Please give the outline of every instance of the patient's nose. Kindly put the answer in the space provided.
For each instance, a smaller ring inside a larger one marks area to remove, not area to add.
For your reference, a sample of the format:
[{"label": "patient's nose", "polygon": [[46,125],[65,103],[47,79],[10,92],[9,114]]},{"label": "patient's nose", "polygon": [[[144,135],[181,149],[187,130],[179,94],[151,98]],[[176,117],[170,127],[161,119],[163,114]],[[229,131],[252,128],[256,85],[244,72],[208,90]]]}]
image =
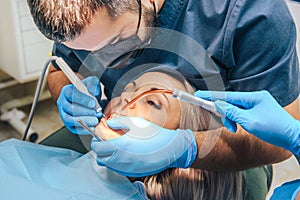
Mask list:
[{"label": "patient's nose", "polygon": [[125,103],[127,104],[129,102],[131,98],[130,95],[133,93],[126,92],[122,92],[121,97],[120,95],[122,103],[122,104]]},{"label": "patient's nose", "polygon": [[[131,92],[123,92],[121,95],[121,102],[122,106],[124,106],[128,104],[134,97],[132,95],[134,94]],[[133,104],[128,107],[128,108],[132,109],[134,108],[134,104]]]}]

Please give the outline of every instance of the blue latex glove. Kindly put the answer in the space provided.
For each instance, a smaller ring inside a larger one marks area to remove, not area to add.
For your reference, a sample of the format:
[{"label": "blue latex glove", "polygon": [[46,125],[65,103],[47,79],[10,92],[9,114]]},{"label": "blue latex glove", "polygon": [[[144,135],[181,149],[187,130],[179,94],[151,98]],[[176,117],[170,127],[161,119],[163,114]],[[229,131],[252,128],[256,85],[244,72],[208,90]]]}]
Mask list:
[{"label": "blue latex glove", "polygon": [[[65,125],[72,133],[79,134],[89,134],[78,122],[79,118],[93,130],[98,123],[98,118],[102,118],[102,112],[96,112],[95,108],[96,104],[94,99],[80,92],[75,88],[73,84],[70,84],[63,87],[61,92],[57,101],[58,110],[61,118]],[[82,81],[87,87],[91,95],[97,97],[97,99],[101,99],[101,91],[100,82],[98,78],[94,76],[86,78]]]},{"label": "blue latex glove", "polygon": [[175,167],[186,168],[191,166],[196,157],[197,151],[197,147],[194,135],[191,130],[168,130],[141,118],[122,116],[107,121],[108,126],[115,130],[122,129],[130,130],[126,134],[116,139],[100,142],[94,139],[92,141],[91,148],[97,155],[97,161],[99,165],[104,165],[124,176],[137,177],[145,176],[157,173],[171,167]]},{"label": "blue latex glove", "polygon": [[299,180],[295,180],[285,183],[281,186],[275,189],[272,196],[271,196],[270,200],[294,200],[300,191],[300,180],[298,179]]},{"label": "blue latex glove", "polygon": [[[250,92],[235,92],[197,91],[194,95],[209,100],[214,100],[218,112],[222,113],[224,115],[229,119],[241,125],[246,130],[261,139],[274,145],[282,147],[298,155],[300,154],[300,122],[287,113],[275,100],[268,91]],[[227,127],[228,124],[224,124],[228,129],[232,129],[232,127]],[[226,101],[219,101],[224,100]]]}]

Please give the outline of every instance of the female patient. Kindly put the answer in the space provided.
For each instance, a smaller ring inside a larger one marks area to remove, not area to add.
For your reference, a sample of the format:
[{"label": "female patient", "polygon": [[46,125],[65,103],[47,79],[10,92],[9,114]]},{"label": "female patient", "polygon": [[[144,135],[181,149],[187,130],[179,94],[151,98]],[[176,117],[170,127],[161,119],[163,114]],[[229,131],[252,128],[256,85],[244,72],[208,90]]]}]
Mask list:
[{"label": "female patient", "polygon": [[[114,98],[108,105],[105,111],[106,116],[109,118],[122,115],[134,116],[143,118],[153,122],[160,126],[170,129],[190,129],[193,131],[205,130],[218,127],[219,123],[211,116],[209,112],[197,106],[179,101],[171,96],[173,94],[163,93],[152,93],[147,94],[147,91],[153,91],[157,90],[166,91],[176,88],[194,94],[194,90],[191,86],[180,74],[173,70],[168,68],[156,68],[144,74],[126,86],[120,97]],[[243,199],[242,184],[243,186],[242,174],[239,172],[210,172],[205,170],[193,169],[177,169],[169,169],[155,175],[144,178],[144,181],[147,193],[150,199]],[[107,119],[103,118],[96,128],[96,133],[105,140],[120,137],[122,132],[116,132],[107,127],[105,123]],[[146,95],[139,96],[141,93]]]},{"label": "female patient", "polygon": [[[71,150],[50,147],[13,140],[0,143],[0,174],[1,178],[0,185],[2,189],[1,196],[7,199],[15,199],[19,197],[26,199],[32,198],[49,199],[138,199],[144,199],[148,197],[152,199],[243,199],[243,178],[241,172],[212,172],[196,169],[169,169],[155,175],[136,181],[131,179],[132,183],[126,178],[96,164],[94,152],[83,155]],[[134,103],[130,102],[133,98],[142,93],[150,90],[161,89],[171,90],[175,88],[193,93],[193,88],[186,82],[182,76],[169,68],[148,71],[126,86],[121,95],[110,102],[105,111],[106,115],[111,118],[122,115],[141,117],[167,128],[172,129],[179,129],[204,130],[217,127],[218,123],[208,112],[190,104],[179,102],[169,94],[162,93],[146,95],[140,98]],[[117,138],[125,132],[117,132],[108,128],[105,123],[107,119],[103,118],[96,128],[96,133],[105,140]]]}]

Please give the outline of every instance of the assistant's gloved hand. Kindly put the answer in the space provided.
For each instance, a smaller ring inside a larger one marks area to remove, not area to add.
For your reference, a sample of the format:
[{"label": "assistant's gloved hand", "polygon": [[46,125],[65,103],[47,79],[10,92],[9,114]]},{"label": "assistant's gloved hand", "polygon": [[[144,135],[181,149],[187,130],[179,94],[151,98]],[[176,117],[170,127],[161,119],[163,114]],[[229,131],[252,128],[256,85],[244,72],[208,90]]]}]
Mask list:
[{"label": "assistant's gloved hand", "polygon": [[[209,100],[214,100],[217,110],[231,120],[241,125],[246,130],[261,139],[274,145],[282,147],[298,155],[300,154],[300,122],[287,113],[275,100],[267,91],[251,92],[228,92],[206,91],[197,91],[194,95]],[[227,127],[228,129],[232,129],[232,127]],[[219,100],[225,100],[225,102]]]},{"label": "assistant's gloved hand", "polygon": [[97,161],[99,165],[104,165],[124,176],[137,177],[145,176],[157,173],[171,167],[187,168],[194,162],[197,152],[197,147],[194,135],[191,130],[168,130],[141,118],[122,116],[107,121],[108,126],[115,130],[124,129],[129,130],[127,133],[116,139],[100,142],[94,139],[91,145],[92,149],[97,155]]},{"label": "assistant's gloved hand", "polygon": [[[95,109],[96,103],[94,99],[80,92],[75,88],[73,84],[70,84],[63,87],[61,92],[57,101],[58,110],[61,118],[68,130],[76,134],[89,134],[77,121],[80,119],[92,129],[98,124],[98,118],[102,118],[102,112],[97,113]],[[101,91],[100,82],[98,78],[94,76],[86,78],[82,81],[87,87],[91,95],[95,96],[97,99],[101,99]]]}]

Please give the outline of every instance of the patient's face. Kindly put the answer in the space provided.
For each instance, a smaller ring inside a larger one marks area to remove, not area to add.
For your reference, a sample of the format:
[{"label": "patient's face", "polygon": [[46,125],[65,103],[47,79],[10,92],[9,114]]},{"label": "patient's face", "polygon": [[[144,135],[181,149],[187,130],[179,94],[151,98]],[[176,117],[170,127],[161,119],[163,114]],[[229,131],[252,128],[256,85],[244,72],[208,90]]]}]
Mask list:
[{"label": "patient's face", "polygon": [[[160,126],[170,129],[174,129],[178,128],[180,120],[180,105],[177,99],[173,98],[171,94],[153,94],[147,95],[142,98],[135,103],[127,107],[123,111],[121,108],[129,102],[135,97],[143,92],[155,89],[165,89],[172,90],[176,88],[184,90],[184,86],[177,80],[170,76],[159,72],[150,72],[146,73],[138,78],[133,82],[128,84],[125,88],[120,97],[112,99],[106,108],[104,112],[105,115],[108,116],[112,113],[111,118],[123,115],[140,117],[150,121]],[[100,123],[96,126],[96,134],[98,134],[105,139],[112,139],[118,137],[123,133],[119,131],[117,132],[110,129],[106,126],[106,119],[102,118]]]}]

